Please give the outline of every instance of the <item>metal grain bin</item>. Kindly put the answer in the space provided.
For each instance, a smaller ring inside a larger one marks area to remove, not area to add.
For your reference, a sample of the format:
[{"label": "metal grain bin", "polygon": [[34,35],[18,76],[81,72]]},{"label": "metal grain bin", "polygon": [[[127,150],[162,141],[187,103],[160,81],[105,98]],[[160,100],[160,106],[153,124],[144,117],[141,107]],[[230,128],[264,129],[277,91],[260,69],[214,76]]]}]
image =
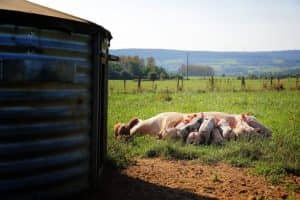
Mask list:
[{"label": "metal grain bin", "polygon": [[107,81],[107,70],[108,50],[111,34],[102,27],[85,20],[22,0],[1,0],[0,5],[0,199],[36,199],[55,198],[80,192],[93,187],[101,174],[106,148]]}]

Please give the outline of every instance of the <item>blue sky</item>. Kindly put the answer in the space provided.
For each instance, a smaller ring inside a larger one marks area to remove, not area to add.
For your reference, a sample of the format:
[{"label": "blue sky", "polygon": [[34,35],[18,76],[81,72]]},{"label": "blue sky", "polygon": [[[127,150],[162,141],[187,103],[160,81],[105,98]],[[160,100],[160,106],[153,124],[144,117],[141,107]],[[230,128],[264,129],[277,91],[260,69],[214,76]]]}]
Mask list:
[{"label": "blue sky", "polygon": [[300,49],[300,0],[122,0],[30,0],[37,3],[87,19],[105,27],[111,31],[114,38],[111,42],[111,48],[115,49],[124,48],[157,48],[170,49],[193,50],[234,51],[252,51],[279,50]]}]

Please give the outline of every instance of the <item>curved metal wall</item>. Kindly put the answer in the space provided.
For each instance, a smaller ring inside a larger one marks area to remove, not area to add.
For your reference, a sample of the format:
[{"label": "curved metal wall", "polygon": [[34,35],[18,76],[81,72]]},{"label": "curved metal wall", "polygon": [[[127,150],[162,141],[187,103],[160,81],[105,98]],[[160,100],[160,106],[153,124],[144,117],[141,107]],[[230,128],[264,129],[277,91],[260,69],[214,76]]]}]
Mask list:
[{"label": "curved metal wall", "polygon": [[0,25],[0,195],[5,198],[40,199],[59,196],[63,194],[78,192],[90,186],[90,176],[91,112],[91,93],[92,39],[90,35],[78,34],[53,30],[48,30],[31,27],[23,27],[11,25]]}]

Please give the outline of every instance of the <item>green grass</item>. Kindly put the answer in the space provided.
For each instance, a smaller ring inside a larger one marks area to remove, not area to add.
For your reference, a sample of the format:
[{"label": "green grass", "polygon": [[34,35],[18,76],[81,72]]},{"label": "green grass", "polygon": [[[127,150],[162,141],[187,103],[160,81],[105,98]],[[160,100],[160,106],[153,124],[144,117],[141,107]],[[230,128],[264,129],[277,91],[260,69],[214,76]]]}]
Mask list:
[{"label": "green grass", "polygon": [[281,163],[272,163],[274,162],[269,163],[263,162],[259,162],[252,170],[251,168],[251,172],[258,175],[262,175],[266,177],[271,183],[276,184],[281,182],[283,176],[286,175],[286,170],[283,164]]},{"label": "green grass", "polygon": [[[236,92],[244,90],[245,91],[252,91],[273,90],[270,83],[270,80],[258,79],[260,80],[245,80],[246,85],[245,88],[241,88],[241,80],[239,80],[235,77],[215,77],[213,91],[221,92],[228,91]],[[211,91],[212,89],[209,83],[209,77],[191,77],[191,79],[187,81],[185,79],[183,82],[183,86],[182,91],[188,92],[201,93]],[[153,85],[152,81],[142,81],[140,91],[145,92],[156,92],[163,91],[167,89],[171,92],[177,92],[177,79],[172,80],[155,81]],[[109,93],[136,93],[140,90],[137,89],[137,81],[133,80],[126,80],[126,89],[124,92],[124,82],[117,80],[109,80]],[[279,81],[283,86],[285,90],[290,90],[296,87],[296,78],[287,78]],[[273,88],[278,82],[274,77],[273,82]],[[263,88],[263,83],[266,83],[266,88]],[[180,80],[179,85],[181,86],[182,82]],[[300,80],[297,86],[300,87]]]},{"label": "green grass", "polygon": [[[119,168],[125,167],[132,162],[134,157],[156,157],[160,156],[169,159],[177,159],[194,160],[211,164],[221,161],[226,162],[239,167],[251,167],[251,172],[268,177],[271,182],[276,183],[280,176],[287,173],[300,174],[300,92],[287,90],[281,91],[254,91],[250,92],[240,91],[199,92],[196,90],[185,90],[182,92],[175,92],[174,86],[169,86],[168,90],[148,91],[140,93],[133,92],[129,93],[114,91],[109,93],[108,128],[109,126],[108,141],[108,145],[109,159],[113,165]],[[134,137],[127,141],[120,141],[115,139],[113,135],[113,125],[118,122],[127,122],[133,117],[138,117],[144,119],[165,111],[175,111],[187,113],[206,111],[219,111],[231,113],[238,113],[249,112],[255,115],[259,120],[273,131],[273,135],[272,139],[257,139],[226,142],[223,146],[202,146],[186,145],[181,142],[168,140],[164,141],[147,136]],[[120,81],[111,81],[109,87],[113,87],[117,88]],[[191,82],[187,81],[186,85],[192,88],[193,80]],[[158,85],[164,84],[165,80],[158,83]]]}]

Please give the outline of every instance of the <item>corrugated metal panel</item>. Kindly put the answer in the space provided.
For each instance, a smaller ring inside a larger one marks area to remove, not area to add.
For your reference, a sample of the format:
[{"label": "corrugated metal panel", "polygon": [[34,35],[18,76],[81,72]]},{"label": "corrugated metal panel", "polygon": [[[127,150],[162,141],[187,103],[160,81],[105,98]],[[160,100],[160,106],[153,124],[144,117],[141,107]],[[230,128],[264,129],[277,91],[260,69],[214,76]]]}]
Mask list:
[{"label": "corrugated metal panel", "polygon": [[0,25],[0,195],[6,198],[41,199],[59,196],[63,194],[78,192],[90,186],[90,172],[91,117],[91,93],[91,61],[92,57],[91,36],[52,30],[39,29],[31,27],[23,27],[11,25]]}]

